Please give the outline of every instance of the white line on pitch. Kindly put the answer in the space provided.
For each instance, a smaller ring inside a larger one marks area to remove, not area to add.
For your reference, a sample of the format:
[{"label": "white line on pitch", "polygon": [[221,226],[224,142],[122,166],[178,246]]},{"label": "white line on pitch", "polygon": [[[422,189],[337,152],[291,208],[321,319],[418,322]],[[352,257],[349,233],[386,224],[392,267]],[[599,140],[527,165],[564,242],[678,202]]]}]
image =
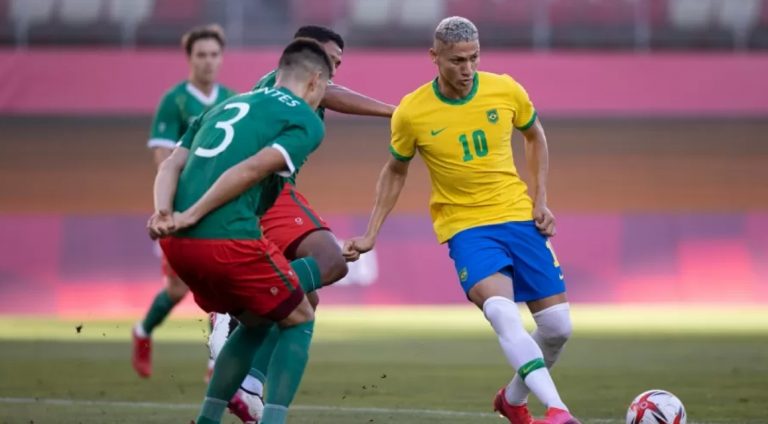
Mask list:
[{"label": "white line on pitch", "polygon": [[[0,404],[35,404],[67,406],[123,407],[176,410],[189,410],[199,408],[200,404],[177,403],[143,402],[76,399],[32,398],[24,397],[0,397]],[[478,418],[498,417],[496,414],[488,413],[427,409],[393,408],[363,407],[349,407],[314,405],[295,405],[290,408],[297,411],[324,412],[361,413],[384,414],[420,415]],[[623,421],[619,419],[594,418],[596,419],[584,419],[585,422],[597,424],[606,424]],[[707,424],[705,423],[690,423],[694,424]]]}]

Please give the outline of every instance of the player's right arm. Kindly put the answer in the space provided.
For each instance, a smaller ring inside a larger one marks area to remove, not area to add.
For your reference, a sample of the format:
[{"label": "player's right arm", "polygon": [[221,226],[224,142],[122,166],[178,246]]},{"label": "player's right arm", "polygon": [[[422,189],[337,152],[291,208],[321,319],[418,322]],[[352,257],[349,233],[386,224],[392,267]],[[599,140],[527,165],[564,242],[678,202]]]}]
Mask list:
[{"label": "player's right arm", "polygon": [[167,93],[162,99],[158,107],[153,120],[150,137],[147,144],[152,151],[155,164],[159,167],[162,162],[170,156],[181,136],[181,131],[183,127],[182,117],[178,107],[175,103],[173,93]]},{"label": "player's right arm", "polygon": [[387,217],[395,206],[406,181],[410,161],[416,153],[416,138],[411,129],[405,114],[402,109],[396,109],[391,122],[392,134],[390,149],[392,156],[384,166],[377,181],[375,202],[366,233],[363,237],[354,238],[347,241],[344,246],[343,253],[347,261],[356,261],[362,253],[370,251],[374,246],[381,228]]},{"label": "player's right arm", "polygon": [[237,197],[256,184],[271,174],[280,173],[291,167],[279,149],[272,147],[262,149],[256,154],[246,159],[224,172],[201,198],[187,210],[178,214],[174,218],[178,230],[194,225],[207,214]]},{"label": "player's right arm", "polygon": [[346,260],[350,262],[356,261],[360,255],[373,249],[380,230],[387,217],[395,206],[406,181],[408,172],[409,162],[399,160],[395,158],[390,158],[381,171],[376,188],[376,197],[374,207],[370,217],[366,233],[363,237],[354,238],[346,241],[343,251]]},{"label": "player's right arm", "polygon": [[173,201],[176,191],[180,174],[186,163],[189,153],[188,147],[179,146],[173,150],[171,154],[159,165],[158,171],[155,179],[153,192],[155,211],[148,223],[149,236],[154,239],[168,235],[177,229],[173,219]]},{"label": "player's right arm", "polygon": [[340,113],[367,116],[391,117],[395,110],[395,106],[380,101],[339,85],[334,84],[330,84],[327,88],[321,104],[325,108]]}]

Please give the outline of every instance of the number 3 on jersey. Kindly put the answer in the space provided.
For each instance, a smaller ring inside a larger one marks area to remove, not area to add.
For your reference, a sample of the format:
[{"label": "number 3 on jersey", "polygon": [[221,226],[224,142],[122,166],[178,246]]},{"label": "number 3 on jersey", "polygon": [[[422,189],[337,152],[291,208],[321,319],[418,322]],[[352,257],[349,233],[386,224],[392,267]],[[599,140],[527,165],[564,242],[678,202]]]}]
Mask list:
[{"label": "number 3 on jersey", "polygon": [[224,138],[220,144],[214,148],[210,149],[199,147],[194,151],[194,154],[201,157],[211,158],[216,156],[225,150],[231,143],[234,137],[234,130],[233,125],[245,117],[250,108],[249,104],[241,102],[236,102],[224,106],[223,110],[234,109],[238,109],[237,113],[232,119],[216,122],[215,127],[224,130]]},{"label": "number 3 on jersey", "polygon": [[[473,143],[476,157],[485,157],[488,153],[488,148],[486,135],[483,130],[475,130],[472,134]],[[473,160],[474,156],[472,155],[466,134],[463,134],[458,137],[463,149],[463,161],[466,162]]]}]

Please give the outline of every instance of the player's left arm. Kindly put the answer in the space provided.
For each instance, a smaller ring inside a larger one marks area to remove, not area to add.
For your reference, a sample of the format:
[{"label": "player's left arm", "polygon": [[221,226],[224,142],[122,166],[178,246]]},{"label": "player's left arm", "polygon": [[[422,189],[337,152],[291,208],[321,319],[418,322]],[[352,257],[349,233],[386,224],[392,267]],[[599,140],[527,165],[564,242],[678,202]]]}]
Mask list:
[{"label": "player's left arm", "polygon": [[546,136],[543,128],[538,118],[534,117],[534,120],[528,128],[522,131],[525,141],[525,150],[526,160],[531,181],[530,190],[534,203],[534,208],[533,215],[536,225],[540,232],[546,236],[554,236],[556,232],[554,215],[549,209],[547,205],[547,182],[549,166],[549,156]]},{"label": "player's left arm", "polygon": [[270,175],[275,174],[286,177],[291,176],[296,170],[319,145],[324,135],[323,124],[315,114],[308,111],[303,121],[301,116],[297,116],[295,122],[282,132],[275,140],[252,156],[225,171],[198,201],[185,211],[173,216],[178,230],[194,225],[207,214],[235,198]]},{"label": "player's left arm", "polygon": [[364,95],[342,86],[334,84],[331,84],[327,87],[325,95],[321,103],[323,107],[336,112],[347,114],[370,116],[391,117],[395,109],[394,105],[388,104]]},{"label": "player's left arm", "polygon": [[267,147],[245,160],[230,168],[222,174],[198,201],[185,211],[173,215],[177,230],[192,226],[209,213],[225,204],[243,193],[251,187],[273,173],[278,173],[289,167],[283,155],[277,148]]},{"label": "player's left arm", "polygon": [[533,104],[527,92],[522,85],[510,77],[505,75],[509,85],[509,99],[515,112],[513,120],[513,126],[522,133],[525,139],[525,152],[527,165],[531,181],[529,191],[534,202],[533,218],[538,229],[542,234],[549,237],[555,235],[555,218],[547,205],[547,181],[549,166],[549,157],[546,136]]}]

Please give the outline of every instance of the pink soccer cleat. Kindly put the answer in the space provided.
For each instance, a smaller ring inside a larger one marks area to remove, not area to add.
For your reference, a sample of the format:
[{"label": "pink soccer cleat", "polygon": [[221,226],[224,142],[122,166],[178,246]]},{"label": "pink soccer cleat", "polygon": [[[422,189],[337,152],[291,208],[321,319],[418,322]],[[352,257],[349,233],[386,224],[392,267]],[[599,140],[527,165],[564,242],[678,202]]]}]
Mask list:
[{"label": "pink soccer cleat", "polygon": [[133,348],[132,357],[132,366],[139,376],[143,378],[149,378],[152,372],[152,363],[151,358],[152,344],[151,337],[140,335],[136,327],[134,327],[132,331]]},{"label": "pink soccer cleat", "polygon": [[245,424],[257,424],[261,418],[264,406],[260,397],[248,393],[241,389],[238,390],[228,404],[228,407],[231,413],[238,417]]},{"label": "pink soccer cleat", "polygon": [[508,419],[511,424],[533,424],[533,419],[528,409],[526,404],[516,406],[508,403],[505,397],[505,388],[503,388],[497,393],[493,403],[495,412],[497,412],[502,416]]},{"label": "pink soccer cleat", "polygon": [[551,407],[546,410],[545,418],[538,420],[533,421],[533,424],[581,424],[578,420],[571,415],[569,411]]}]

